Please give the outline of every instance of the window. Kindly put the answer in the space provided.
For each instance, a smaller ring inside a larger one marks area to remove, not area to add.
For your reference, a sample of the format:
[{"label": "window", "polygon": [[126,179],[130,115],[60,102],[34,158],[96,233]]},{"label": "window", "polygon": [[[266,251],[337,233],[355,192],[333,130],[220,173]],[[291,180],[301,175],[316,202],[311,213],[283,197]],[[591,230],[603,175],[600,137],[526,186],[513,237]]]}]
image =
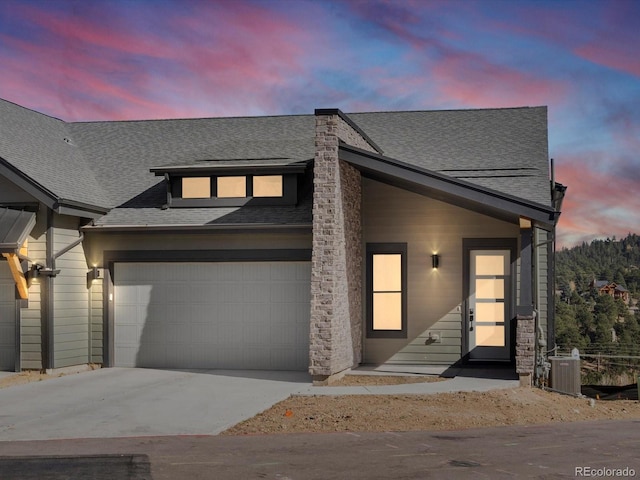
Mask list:
[{"label": "window", "polygon": [[217,178],[217,198],[241,198],[246,197],[246,176],[225,176]]},{"label": "window", "polygon": [[367,337],[407,338],[406,318],[406,244],[367,244]]},{"label": "window", "polygon": [[210,177],[184,177],[182,180],[182,198],[211,198],[211,181]]},{"label": "window", "polygon": [[283,193],[283,180],[282,175],[269,175],[257,176],[253,176],[253,197],[282,197]]}]

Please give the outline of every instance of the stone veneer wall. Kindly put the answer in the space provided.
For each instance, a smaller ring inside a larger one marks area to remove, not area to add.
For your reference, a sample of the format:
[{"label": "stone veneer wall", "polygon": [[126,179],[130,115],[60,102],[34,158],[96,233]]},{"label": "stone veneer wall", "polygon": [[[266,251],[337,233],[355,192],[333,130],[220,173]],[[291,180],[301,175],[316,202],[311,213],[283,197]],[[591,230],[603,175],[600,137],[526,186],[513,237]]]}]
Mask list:
[{"label": "stone veneer wall", "polygon": [[356,169],[339,159],[339,140],[360,148],[375,151],[363,137],[336,112],[331,114],[317,114],[315,143],[313,225],[313,241],[311,293],[310,372],[318,381],[352,367],[361,362],[362,342],[362,266],[361,185],[360,173]]},{"label": "stone veneer wall", "polygon": [[531,386],[533,373],[535,365],[535,315],[517,315],[516,346],[516,371],[519,375],[522,386]]}]

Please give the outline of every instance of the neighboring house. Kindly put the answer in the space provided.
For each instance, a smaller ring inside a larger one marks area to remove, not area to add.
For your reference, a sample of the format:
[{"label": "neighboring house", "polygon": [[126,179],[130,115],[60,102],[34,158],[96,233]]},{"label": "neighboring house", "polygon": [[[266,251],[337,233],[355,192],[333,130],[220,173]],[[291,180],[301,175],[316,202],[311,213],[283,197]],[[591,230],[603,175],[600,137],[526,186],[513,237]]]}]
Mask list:
[{"label": "neighboring house", "polygon": [[553,345],[553,268],[554,232],[565,187],[549,179],[546,108],[360,113],[347,115],[335,109],[315,110],[315,115],[69,123],[0,100],[0,249],[6,261],[0,262],[0,367],[4,369],[53,369],[87,363],[129,367],[308,370],[318,382],[360,364],[454,364],[478,361],[514,362],[524,382],[530,382],[534,365],[535,331],[538,325]]},{"label": "neighboring house", "polygon": [[629,304],[630,298],[630,294],[628,290],[624,287],[614,282],[610,282],[607,280],[597,280],[593,279],[590,284],[590,288],[596,291],[600,295],[608,295],[616,299],[622,300],[625,304]]}]

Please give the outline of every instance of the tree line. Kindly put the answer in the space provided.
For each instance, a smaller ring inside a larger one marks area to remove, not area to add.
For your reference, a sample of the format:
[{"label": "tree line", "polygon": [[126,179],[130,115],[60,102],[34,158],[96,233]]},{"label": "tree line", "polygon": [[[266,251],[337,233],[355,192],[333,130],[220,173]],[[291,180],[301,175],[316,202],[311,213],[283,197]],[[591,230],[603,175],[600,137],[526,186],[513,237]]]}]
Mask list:
[{"label": "tree line", "polygon": [[[640,297],[640,236],[631,233],[619,241],[615,237],[590,242],[556,252],[556,313],[555,317],[556,343],[561,352],[566,352],[577,347],[591,363],[597,358],[597,367],[586,373],[585,383],[597,383],[605,373],[610,375],[637,371],[639,360],[627,357],[640,356],[640,316],[634,308]],[[630,294],[629,304],[608,295],[599,295],[597,290],[590,287],[594,280],[606,280],[626,288]]]}]

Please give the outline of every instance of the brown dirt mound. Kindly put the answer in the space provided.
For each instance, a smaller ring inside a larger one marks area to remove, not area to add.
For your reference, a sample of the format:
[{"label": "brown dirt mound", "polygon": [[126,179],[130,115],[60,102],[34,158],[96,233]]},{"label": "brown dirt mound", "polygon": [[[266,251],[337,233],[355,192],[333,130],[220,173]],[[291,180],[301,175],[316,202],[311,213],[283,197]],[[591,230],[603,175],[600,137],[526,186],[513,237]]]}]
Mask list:
[{"label": "brown dirt mound", "polygon": [[636,401],[610,401],[604,402],[567,396],[531,388],[517,388],[485,392],[451,393],[427,395],[356,395],[334,396],[292,396],[262,413],[223,432],[227,435],[346,431],[360,432],[369,431],[455,430],[465,428],[581,421],[605,419],[640,419],[640,403]]}]

